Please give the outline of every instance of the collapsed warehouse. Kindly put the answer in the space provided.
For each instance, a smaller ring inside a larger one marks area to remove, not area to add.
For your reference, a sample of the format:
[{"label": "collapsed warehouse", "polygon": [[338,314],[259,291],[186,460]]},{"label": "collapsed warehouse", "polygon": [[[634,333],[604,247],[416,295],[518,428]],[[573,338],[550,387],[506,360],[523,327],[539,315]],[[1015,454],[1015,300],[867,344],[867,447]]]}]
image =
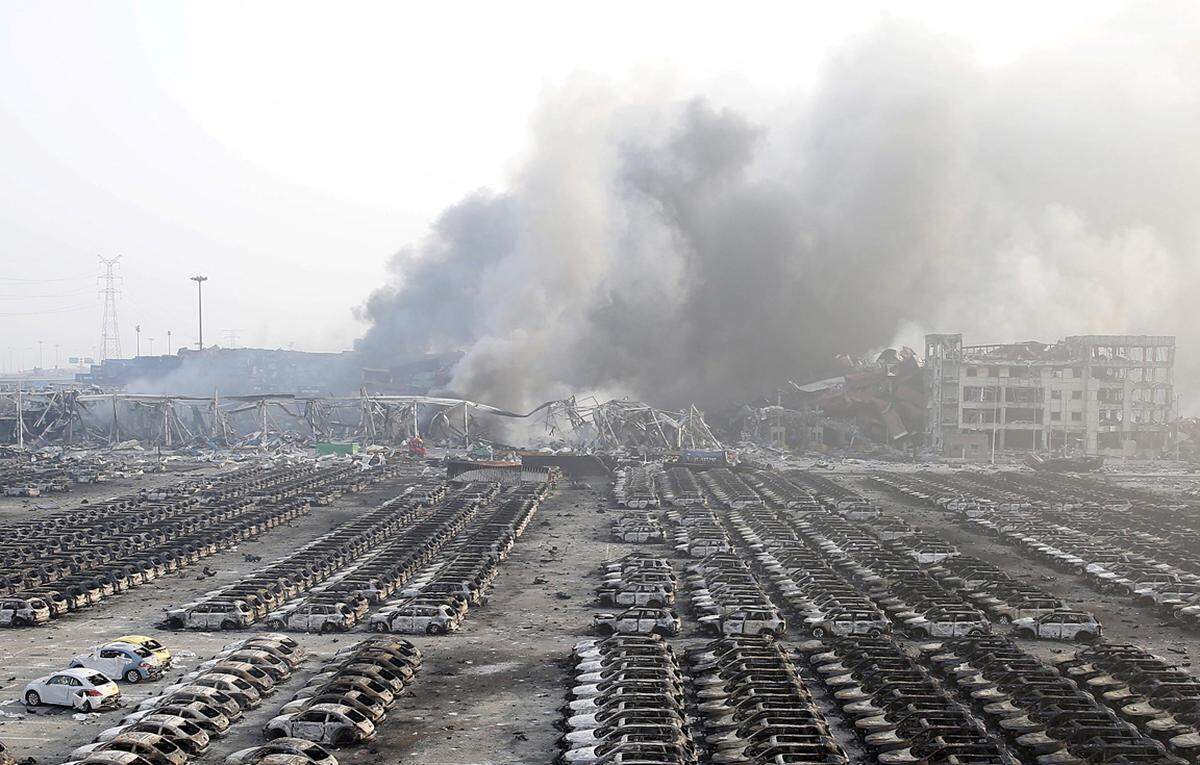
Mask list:
[{"label": "collapsed warehouse", "polygon": [[650,451],[719,448],[721,444],[695,406],[677,412],[625,400],[567,400],[547,402],[528,413],[515,413],[479,402],[443,397],[364,394],[346,397],[311,397],[268,395],[203,397],[57,390],[40,392],[0,392],[0,432],[7,443],[31,446],[106,447],[129,443],[162,449],[307,448],[321,442],[400,445],[416,438],[438,445],[466,447],[479,443],[594,451]]},{"label": "collapsed warehouse", "polygon": [[757,408],[747,404],[739,413],[742,433],[750,439],[782,448],[789,447],[801,450],[855,449],[869,451],[878,448],[901,450],[914,448],[922,442],[925,424],[923,368],[915,353],[910,348],[886,349],[872,361],[844,356],[838,360],[846,370],[843,374],[803,384],[792,382],[777,391],[774,402],[763,400]]},{"label": "collapsed warehouse", "polygon": [[547,401],[522,414],[447,392],[462,353],[432,355],[381,369],[356,367],[354,355],[218,349],[103,363],[81,377],[78,387],[0,392],[0,442],[67,445],[110,445],[129,440],[160,448],[228,448],[238,446],[310,446],[320,441],[397,444],[415,436],[444,445],[530,446],[586,451],[712,448],[743,442],[798,451],[992,461],[997,453],[1151,458],[1176,455],[1195,441],[1185,432],[1180,439],[1178,399],[1174,391],[1174,337],[1103,335],[1071,338],[1052,344],[1032,342],[965,347],[959,334],[928,335],[924,359],[908,348],[888,349],[866,360],[839,356],[840,374],[802,383],[787,381],[759,400],[726,405],[708,414],[691,405],[670,410],[627,399],[566,398]]}]

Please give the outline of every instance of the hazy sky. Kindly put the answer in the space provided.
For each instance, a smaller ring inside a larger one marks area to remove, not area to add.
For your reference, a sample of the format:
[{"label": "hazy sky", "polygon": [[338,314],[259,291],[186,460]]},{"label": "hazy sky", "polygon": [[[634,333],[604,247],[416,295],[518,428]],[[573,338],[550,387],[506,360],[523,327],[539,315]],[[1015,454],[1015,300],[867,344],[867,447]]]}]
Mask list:
[{"label": "hazy sky", "polygon": [[963,40],[985,64],[1000,65],[1110,18],[1126,4],[1110,2],[1008,2],[810,3],[727,3],[539,3],[57,2],[3,1],[0,10],[0,369],[36,364],[39,339],[49,367],[58,344],[62,358],[97,352],[100,326],[97,255],[122,255],[123,286],[118,305],[123,351],[133,353],[135,324],[142,324],[142,352],[163,352],[171,329],[176,347],[196,340],[194,273],[206,273],[205,341],[223,343],[233,329],[239,345],[344,350],[364,331],[351,312],[384,279],[388,256],[423,234],[432,217],[473,188],[501,184],[527,148],[529,120],[544,92],[579,72],[626,83],[655,77],[696,87],[748,112],[778,107],[810,86],[826,54],[889,13]]}]

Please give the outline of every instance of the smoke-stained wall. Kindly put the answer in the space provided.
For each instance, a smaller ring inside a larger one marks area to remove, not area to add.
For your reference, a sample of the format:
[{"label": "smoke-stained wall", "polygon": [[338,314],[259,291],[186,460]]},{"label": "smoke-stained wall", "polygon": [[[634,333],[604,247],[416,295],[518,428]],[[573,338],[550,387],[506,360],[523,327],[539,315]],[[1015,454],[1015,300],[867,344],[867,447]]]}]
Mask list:
[{"label": "smoke-stained wall", "polygon": [[887,21],[830,58],[812,92],[743,113],[702,94],[576,78],[548,94],[532,125],[532,149],[504,190],[473,192],[438,218],[425,240],[400,251],[391,262],[393,282],[372,295],[359,312],[373,323],[359,347],[381,365],[398,356],[463,348],[452,389],[512,409],[577,390],[630,394],[658,404],[717,403],[770,390],[786,380],[824,372],[835,353],[888,345],[900,333],[946,327],[989,342],[1104,332],[1180,334],[1180,387],[1186,388],[1198,369],[1192,302],[1197,282],[1200,182],[1200,47],[1191,44],[1200,28],[1186,6],[1144,6],[1062,49],[1031,54],[1000,69],[982,67],[955,41]]}]

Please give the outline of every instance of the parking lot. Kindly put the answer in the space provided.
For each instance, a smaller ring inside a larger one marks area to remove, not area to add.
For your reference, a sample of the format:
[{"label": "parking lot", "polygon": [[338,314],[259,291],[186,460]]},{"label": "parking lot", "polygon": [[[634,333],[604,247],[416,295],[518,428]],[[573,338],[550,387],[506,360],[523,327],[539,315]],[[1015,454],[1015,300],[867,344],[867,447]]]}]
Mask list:
[{"label": "parking lot", "polygon": [[[930,729],[908,743],[960,752],[978,762],[1030,762],[1049,751],[1099,763],[1110,750],[1188,760],[1181,740],[1192,719],[1182,714],[1159,736],[1145,725],[1173,710],[1135,677],[1080,675],[1097,686],[1054,713],[1098,727],[1078,741],[1025,704],[1014,681],[1064,689],[1060,675],[1077,651],[1126,644],[1147,677],[1170,678],[1173,705],[1190,692],[1195,629],[1111,578],[1071,569],[1071,556],[1106,542],[1112,523],[1128,524],[1127,561],[1098,554],[1124,578],[1152,570],[1155,587],[1183,589],[1190,577],[1185,546],[1159,545],[1173,578],[1152,567],[1153,524],[1166,523],[1181,536],[1189,518],[1172,510],[1123,506],[1111,511],[1012,502],[1017,493],[1050,490],[1019,477],[992,488],[1010,501],[968,512],[961,496],[987,485],[945,485],[943,477],[869,472],[691,470],[651,465],[624,469],[610,479],[560,480],[551,488],[449,483],[420,466],[350,477],[336,470],[221,475],[200,475],[209,499],[182,508],[186,517],[200,517],[213,502],[238,505],[242,486],[268,484],[270,492],[231,516],[241,530],[177,569],[35,626],[0,629],[0,737],[13,757],[56,763],[236,641],[267,638],[280,626],[308,655],[260,704],[253,704],[202,756],[212,762],[266,741],[264,728],[293,697],[329,685],[331,662],[382,628],[404,633],[378,638],[412,643],[423,657],[364,743],[328,742],[340,762],[514,763],[593,760],[580,739],[672,762],[760,762],[764,756],[886,763],[920,721]],[[23,703],[25,683],[66,666],[72,657],[126,634],[149,635],[173,650],[176,663],[161,680],[121,684],[122,708],[95,712]],[[378,588],[380,572],[396,571],[401,583],[364,600],[352,626],[336,630],[252,612],[251,623],[225,629],[163,625],[185,605],[248,597],[267,571],[311,560],[317,549],[329,565],[309,568],[301,588],[280,594],[271,615],[333,598],[349,609],[357,603],[346,583]],[[146,490],[177,486],[182,476],[155,474],[45,498],[2,500],[0,522],[12,526]],[[1033,747],[1003,727],[1006,716],[972,699],[1008,698],[1049,741]],[[389,616],[415,599],[448,604],[450,634]],[[1068,612],[1088,615],[1073,637],[1025,635],[1023,619]],[[582,727],[580,712],[631,691],[616,729]],[[1043,529],[1073,553],[1013,539],[1010,520],[1018,530]],[[323,497],[299,511],[289,504],[291,486]],[[203,525],[170,531],[159,545],[208,533]],[[466,596],[447,583],[459,572],[473,583]],[[628,641],[657,640],[656,660]],[[960,670],[974,661],[982,673],[967,686]],[[153,509],[173,500],[167,494],[136,507]],[[921,702],[896,714],[890,704]]]}]

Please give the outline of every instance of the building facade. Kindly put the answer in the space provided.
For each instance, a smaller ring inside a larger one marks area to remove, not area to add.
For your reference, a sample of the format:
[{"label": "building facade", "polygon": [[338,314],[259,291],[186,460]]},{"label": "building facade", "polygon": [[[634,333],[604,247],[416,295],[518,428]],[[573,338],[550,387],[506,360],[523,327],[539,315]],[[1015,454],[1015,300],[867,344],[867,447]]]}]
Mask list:
[{"label": "building facade", "polygon": [[925,338],[926,432],[928,444],[945,456],[987,461],[995,451],[1054,452],[1060,450],[1107,456],[1155,456],[1173,451],[1177,404],[1174,392],[1175,337],[1169,336],[1090,335],[1070,337],[1053,344],[1034,342],[994,345],[964,346],[961,334],[930,334]]}]

